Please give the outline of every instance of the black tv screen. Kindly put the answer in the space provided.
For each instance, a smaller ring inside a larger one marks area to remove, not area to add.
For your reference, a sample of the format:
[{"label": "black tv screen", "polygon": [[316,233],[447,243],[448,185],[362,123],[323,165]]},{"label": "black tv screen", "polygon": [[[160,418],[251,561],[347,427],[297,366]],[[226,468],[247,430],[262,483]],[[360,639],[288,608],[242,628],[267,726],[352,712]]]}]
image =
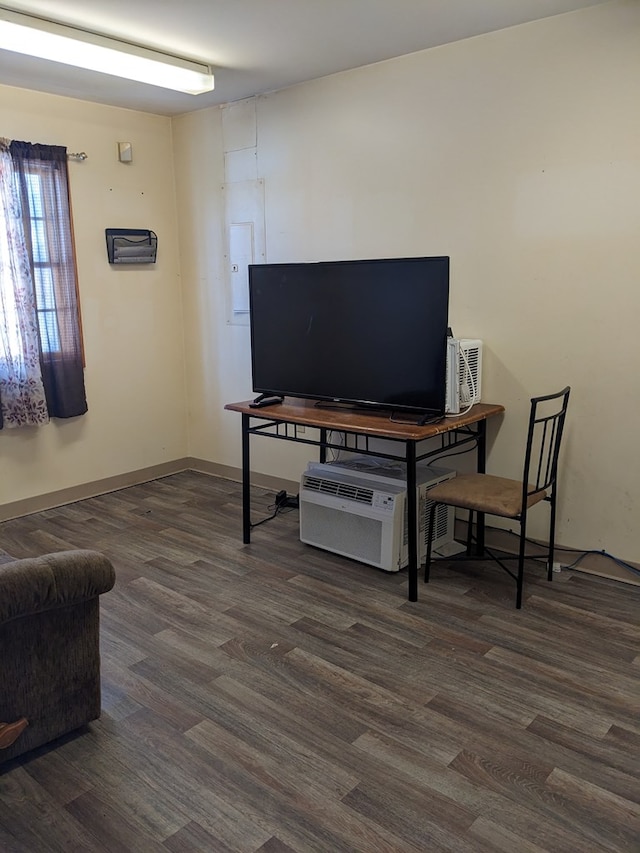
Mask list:
[{"label": "black tv screen", "polygon": [[329,262],[249,265],[252,378],[254,392],[433,414],[445,414],[446,341],[448,322],[449,257],[427,257]]}]

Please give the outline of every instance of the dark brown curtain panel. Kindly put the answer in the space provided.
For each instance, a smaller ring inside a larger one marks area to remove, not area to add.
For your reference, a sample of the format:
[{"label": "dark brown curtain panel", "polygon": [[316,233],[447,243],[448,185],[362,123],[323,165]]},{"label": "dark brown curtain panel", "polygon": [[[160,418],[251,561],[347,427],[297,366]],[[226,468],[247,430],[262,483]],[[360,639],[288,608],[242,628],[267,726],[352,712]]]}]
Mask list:
[{"label": "dark brown curtain panel", "polygon": [[84,414],[87,410],[76,269],[71,218],[66,147],[11,141],[10,150],[18,181],[25,235],[32,266],[40,341],[42,374],[48,411],[51,417],[68,418]]}]

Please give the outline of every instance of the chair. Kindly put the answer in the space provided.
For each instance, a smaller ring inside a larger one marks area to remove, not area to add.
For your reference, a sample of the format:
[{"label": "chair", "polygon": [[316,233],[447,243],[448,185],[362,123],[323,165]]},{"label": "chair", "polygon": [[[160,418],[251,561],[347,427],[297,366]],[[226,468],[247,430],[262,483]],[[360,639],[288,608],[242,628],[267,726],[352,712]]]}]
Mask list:
[{"label": "chair", "polygon": [[[552,581],[555,532],[558,460],[570,390],[568,386],[558,393],[532,398],[522,480],[514,480],[482,473],[459,475],[434,487],[429,492],[429,499],[433,501],[429,515],[424,582],[429,582],[435,514],[437,506],[443,504],[469,510],[466,554],[462,558],[486,559],[485,555],[494,560],[516,581],[516,608],[522,608],[527,517],[529,509],[542,501],[550,503],[550,515],[547,558],[547,580]],[[496,555],[481,542],[480,554],[473,554],[473,514],[477,514],[479,529],[483,529],[485,514],[517,520],[520,526],[518,555]],[[517,568],[515,572],[505,565],[504,560],[517,560]],[[446,558],[446,562],[452,562],[452,558]]]},{"label": "chair", "polygon": [[0,652],[0,765],[100,717],[99,596],[112,588],[115,581],[114,567],[104,555],[91,550],[76,550],[48,554],[37,557],[11,560],[0,559]]}]

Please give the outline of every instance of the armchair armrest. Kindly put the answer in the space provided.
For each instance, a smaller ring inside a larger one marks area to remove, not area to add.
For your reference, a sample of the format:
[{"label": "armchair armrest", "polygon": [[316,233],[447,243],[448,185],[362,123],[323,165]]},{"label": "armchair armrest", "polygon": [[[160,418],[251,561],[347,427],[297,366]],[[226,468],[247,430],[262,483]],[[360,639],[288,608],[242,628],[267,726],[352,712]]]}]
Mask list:
[{"label": "armchair armrest", "polygon": [[115,571],[107,557],[97,551],[87,550],[73,550],[48,554],[32,558],[18,559],[0,566],[0,624],[19,618],[89,600],[111,589],[115,582]]}]

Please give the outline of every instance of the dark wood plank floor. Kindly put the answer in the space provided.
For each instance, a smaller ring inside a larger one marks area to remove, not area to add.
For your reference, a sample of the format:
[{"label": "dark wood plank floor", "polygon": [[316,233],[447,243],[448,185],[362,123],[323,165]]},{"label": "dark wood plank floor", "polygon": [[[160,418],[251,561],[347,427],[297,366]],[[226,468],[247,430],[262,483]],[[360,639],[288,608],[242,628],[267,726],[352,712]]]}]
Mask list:
[{"label": "dark wood plank floor", "polygon": [[[536,565],[529,574],[523,611],[514,610],[514,583],[496,567],[437,567],[416,604],[406,601],[406,574],[387,574],[299,543],[295,510],[255,529],[249,547],[241,544],[240,487],[229,481],[188,472],[0,525],[0,546],[17,557],[76,547],[96,547],[114,560],[117,586],[101,599],[103,710],[102,718],[76,735],[5,766],[0,774],[0,849],[4,853],[50,851],[214,851],[330,853],[337,851],[563,853],[640,850],[639,587],[567,571],[549,585]],[[254,516],[266,515],[274,495],[255,489]]]}]

